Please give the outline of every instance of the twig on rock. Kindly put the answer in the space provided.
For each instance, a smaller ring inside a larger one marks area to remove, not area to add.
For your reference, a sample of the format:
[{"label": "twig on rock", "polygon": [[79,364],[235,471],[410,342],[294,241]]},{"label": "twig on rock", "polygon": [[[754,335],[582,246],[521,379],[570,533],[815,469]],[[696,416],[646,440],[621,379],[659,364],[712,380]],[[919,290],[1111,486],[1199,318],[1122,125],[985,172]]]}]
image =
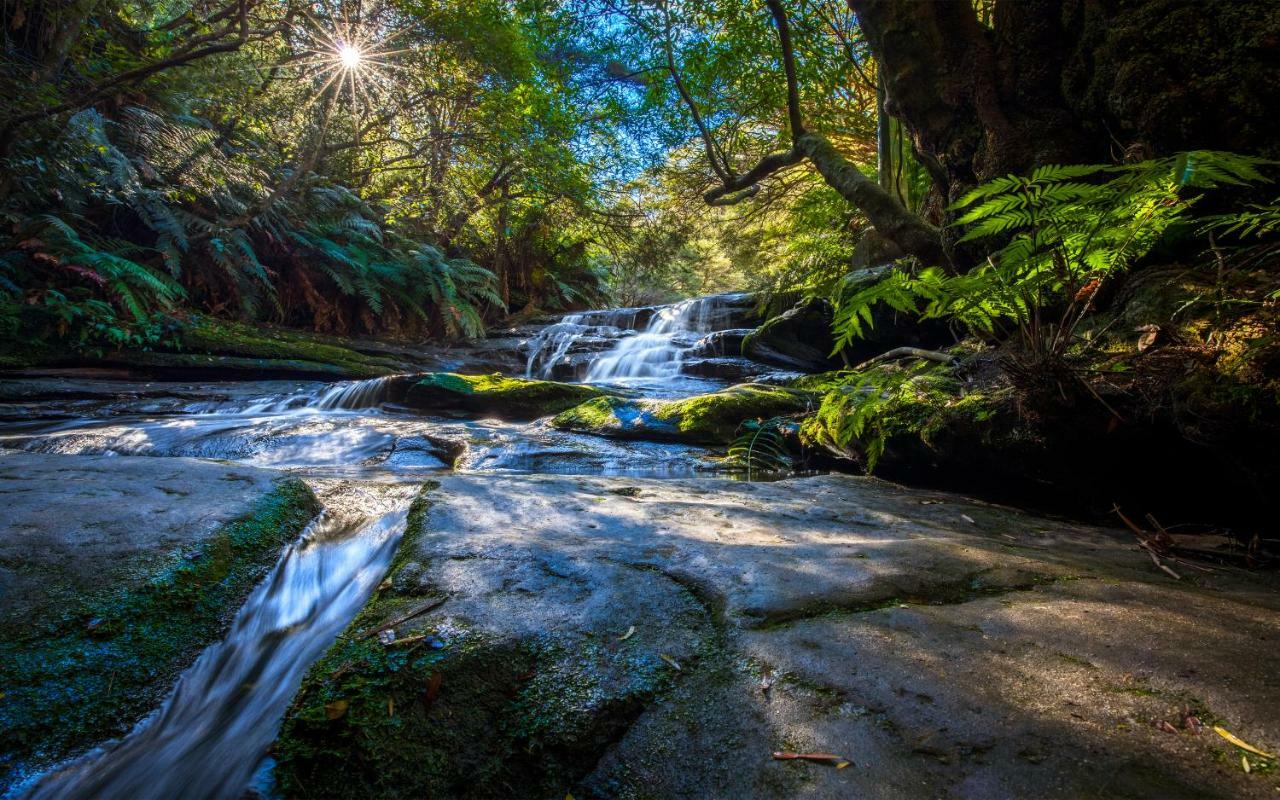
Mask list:
[{"label": "twig on rock", "polygon": [[865,361],[855,367],[855,371],[862,370],[883,362],[907,358],[916,358],[933,361],[950,365],[957,363],[959,359],[953,355],[939,351],[926,350],[914,347],[906,346],[895,348]]}]

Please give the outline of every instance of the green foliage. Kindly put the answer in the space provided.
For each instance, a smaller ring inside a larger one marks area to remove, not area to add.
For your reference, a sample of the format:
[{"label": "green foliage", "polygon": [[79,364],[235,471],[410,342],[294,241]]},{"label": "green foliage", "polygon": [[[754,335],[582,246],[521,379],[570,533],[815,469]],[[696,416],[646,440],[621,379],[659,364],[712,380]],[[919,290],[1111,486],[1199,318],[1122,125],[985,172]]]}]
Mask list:
[{"label": "green foliage", "polygon": [[885,304],[897,311],[956,321],[984,338],[997,339],[1016,331],[1024,348],[1037,359],[1060,360],[1075,342],[1074,333],[1081,319],[1091,310],[1100,285],[1149,252],[1167,231],[1187,217],[1201,190],[1266,182],[1266,160],[1219,152],[1200,151],[1124,166],[1088,165],[1044,166],[1026,177],[1007,175],[976,188],[953,206],[962,213],[955,224],[968,227],[960,242],[997,241],[999,245],[982,265],[963,275],[949,275],[937,268],[894,272],[871,286],[851,282],[838,298],[835,326],[838,349],[864,333],[874,305]]},{"label": "green foliage", "polygon": [[728,446],[727,459],[730,464],[744,470],[748,481],[762,475],[784,474],[792,471],[794,462],[787,444],[787,436],[795,434],[798,430],[797,422],[787,417],[773,417],[765,420],[745,420],[742,425],[742,433]]},{"label": "green foliage", "polygon": [[880,366],[857,373],[842,373],[824,396],[818,410],[801,424],[801,433],[804,438],[839,451],[856,451],[868,472],[874,471],[891,436],[904,433],[921,433],[937,410],[953,400],[955,386],[952,381],[937,364],[928,361],[906,366]]}]

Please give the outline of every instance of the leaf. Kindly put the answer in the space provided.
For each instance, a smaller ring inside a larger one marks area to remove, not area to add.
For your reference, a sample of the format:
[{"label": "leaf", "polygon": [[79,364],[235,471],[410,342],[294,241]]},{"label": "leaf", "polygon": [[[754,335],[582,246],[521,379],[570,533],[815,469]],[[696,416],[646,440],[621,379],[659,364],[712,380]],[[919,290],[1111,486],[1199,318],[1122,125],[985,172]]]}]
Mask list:
[{"label": "leaf", "polygon": [[761,670],[761,674],[759,686],[761,692],[768,692],[772,687],[774,680],[774,676],[773,669],[766,665]]},{"label": "leaf", "polygon": [[338,699],[325,704],[324,709],[327,720],[336,720],[344,716],[349,707],[349,701],[345,699]]},{"label": "leaf", "polygon": [[682,671],[681,665],[669,655],[660,653],[659,656],[662,660],[671,666],[677,671]]},{"label": "leaf", "polygon": [[1261,750],[1243,741],[1230,732],[1220,726],[1214,726],[1213,731],[1230,743],[1242,749],[1266,759],[1272,759],[1276,758],[1275,754],[1271,754]]},{"label": "leaf", "polygon": [[619,639],[618,641],[626,641],[635,633],[636,629],[634,625],[631,625],[628,629]]},{"label": "leaf", "polygon": [[427,705],[433,703],[439,693],[443,678],[443,673],[437,671],[428,681],[427,689],[424,698]]},{"label": "leaf", "polygon": [[1157,325],[1145,325],[1135,329],[1142,334],[1137,343],[1137,350],[1141,352],[1145,351],[1155,343],[1160,333],[1160,327]]}]

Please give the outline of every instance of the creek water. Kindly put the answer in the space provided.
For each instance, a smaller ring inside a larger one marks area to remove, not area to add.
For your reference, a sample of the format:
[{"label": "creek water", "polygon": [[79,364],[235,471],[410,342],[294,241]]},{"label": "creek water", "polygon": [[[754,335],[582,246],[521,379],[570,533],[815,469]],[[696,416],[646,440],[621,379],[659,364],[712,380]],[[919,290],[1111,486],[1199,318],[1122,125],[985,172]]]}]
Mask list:
[{"label": "creek water", "polygon": [[[0,405],[0,448],[41,453],[185,457],[232,461],[300,474],[319,496],[325,510],[284,553],[236,616],[225,639],[207,649],[183,674],[164,704],[123,737],[12,789],[8,797],[142,800],[146,798],[235,798],[243,796],[257,774],[260,792],[269,796],[269,762],[263,757],[306,670],[354,616],[385,573],[404,529],[408,506],[423,478],[441,471],[484,473],[545,473],[679,477],[717,470],[708,450],[683,445],[617,441],[559,432],[543,422],[519,423],[461,416],[428,416],[389,404],[385,379],[336,383],[232,382],[204,385],[50,379],[26,379],[27,398]],[[529,374],[542,374],[587,338],[596,342],[588,360],[586,380],[627,386],[645,395],[674,396],[719,388],[724,382],[682,375],[680,366],[700,335],[724,328],[723,299],[701,299],[659,308],[572,315],[527,341]]]}]

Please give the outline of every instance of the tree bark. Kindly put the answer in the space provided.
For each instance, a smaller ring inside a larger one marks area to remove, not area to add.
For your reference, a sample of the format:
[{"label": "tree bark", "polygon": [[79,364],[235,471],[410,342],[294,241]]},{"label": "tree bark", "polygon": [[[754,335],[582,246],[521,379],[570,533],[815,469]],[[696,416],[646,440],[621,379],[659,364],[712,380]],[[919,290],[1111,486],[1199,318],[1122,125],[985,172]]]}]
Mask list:
[{"label": "tree bark", "polygon": [[[950,263],[943,246],[940,232],[921,218],[909,212],[887,191],[874,180],[868,178],[822,135],[806,129],[800,104],[798,79],[787,16],[781,0],[765,0],[774,20],[780,47],[787,88],[787,118],[792,140],[791,150],[769,154],[744,174],[733,175],[717,169],[723,182],[703,195],[709,205],[726,205],[739,202],[754,194],[760,181],[781,170],[808,160],[828,184],[849,202],[861,210],[875,229],[909,255],[917,256],[925,265],[946,265]],[[699,130],[706,143],[709,157],[715,148],[705,127],[700,125]],[[692,108],[692,100],[681,90],[681,95]]]}]

